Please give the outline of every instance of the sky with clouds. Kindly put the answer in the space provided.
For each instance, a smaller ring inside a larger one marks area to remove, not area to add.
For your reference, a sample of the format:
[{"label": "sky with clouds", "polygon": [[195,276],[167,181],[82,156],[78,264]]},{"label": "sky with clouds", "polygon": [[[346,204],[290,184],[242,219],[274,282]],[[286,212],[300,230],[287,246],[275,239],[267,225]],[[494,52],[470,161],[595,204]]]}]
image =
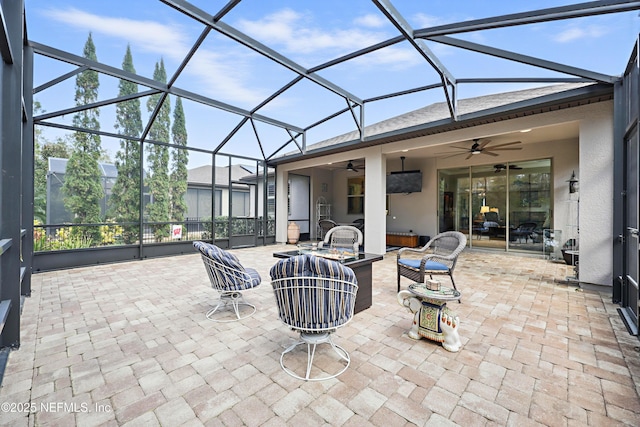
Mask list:
[{"label": "sky with clouds", "polygon": [[[80,55],[89,32],[93,37],[99,61],[120,68],[127,45],[131,46],[136,73],[152,78],[154,64],[162,58],[171,77],[203,30],[203,26],[157,0],[109,1],[62,0],[26,0],[28,36],[31,40]],[[281,1],[243,0],[222,21],[291,59],[303,67],[309,68],[397,36],[398,31],[370,0]],[[623,71],[640,28],[638,11],[462,34],[455,37],[602,73],[618,75]],[[211,32],[176,81],[176,86],[249,110],[293,79],[296,74],[215,32]],[[405,41],[317,73],[363,99],[440,82],[439,76],[411,45]],[[414,29],[523,11],[532,8],[532,3],[495,1],[434,1],[394,0],[394,5]],[[305,80],[266,106],[260,113],[301,127],[307,126],[346,106],[345,100]],[[561,76],[556,73],[428,42],[427,46],[436,54],[445,68],[457,78],[480,77],[504,77]],[[220,139],[238,123],[239,118],[224,112],[208,113],[199,105],[185,103],[190,138]],[[367,124],[444,99],[443,90],[436,90],[385,102],[367,109]],[[49,111],[73,106],[73,80],[57,88],[37,94],[36,98]],[[34,87],[74,68],[45,58],[36,58]],[[315,133],[316,140],[355,129],[351,117],[340,117]],[[474,96],[499,90],[517,90],[515,86],[501,87],[485,86],[459,88],[461,97]],[[101,77],[101,100],[117,96],[117,80]],[[220,0],[193,0],[193,4],[213,15],[228,2]],[[274,148],[289,136],[281,130],[261,128],[265,140],[274,140]],[[536,8],[561,6],[572,2],[543,0],[535,2]],[[215,133],[198,123],[220,123]],[[107,117],[112,120],[107,107],[101,116]]]}]

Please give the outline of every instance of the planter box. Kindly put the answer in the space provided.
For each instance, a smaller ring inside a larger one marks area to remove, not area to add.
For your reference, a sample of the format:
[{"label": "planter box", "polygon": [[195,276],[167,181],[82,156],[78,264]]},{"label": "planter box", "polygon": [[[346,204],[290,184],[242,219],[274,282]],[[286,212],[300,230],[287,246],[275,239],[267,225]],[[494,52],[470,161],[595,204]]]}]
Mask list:
[{"label": "planter box", "polygon": [[419,235],[411,233],[386,233],[386,245],[391,246],[409,247],[413,248],[418,246]]}]

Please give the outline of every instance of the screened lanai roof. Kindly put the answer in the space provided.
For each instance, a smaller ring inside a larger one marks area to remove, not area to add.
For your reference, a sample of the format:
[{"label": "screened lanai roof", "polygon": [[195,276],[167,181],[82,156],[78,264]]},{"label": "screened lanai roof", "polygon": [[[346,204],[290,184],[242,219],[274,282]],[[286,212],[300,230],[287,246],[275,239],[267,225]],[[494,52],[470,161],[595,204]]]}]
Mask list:
[{"label": "screened lanai roof", "polygon": [[[377,0],[329,1],[191,0],[153,0],[90,2],[78,0],[26,1],[27,36],[34,51],[34,98],[43,108],[35,114],[35,121],[50,139],[75,131],[72,115],[81,109],[100,108],[100,132],[105,150],[114,154],[122,137],[115,126],[117,105],[130,98],[140,99],[144,132],[128,138],[146,140],[156,109],[152,96],[166,93],[173,109],[179,96],[184,106],[189,147],[203,153],[203,164],[210,152],[271,161],[286,152],[306,153],[307,146],[345,134],[364,142],[373,135],[364,131],[369,125],[416,112],[427,106],[438,106],[438,120],[459,121],[471,99],[567,83],[611,85],[623,71],[638,34],[638,1],[596,1],[583,3],[549,0],[536,2],[536,11],[525,2],[508,2]],[[74,97],[76,75],[89,68],[100,72],[99,99],[91,105],[77,106]],[[138,84],[138,93],[124,98],[117,96],[121,78]],[[96,47],[96,62],[83,57],[83,48],[90,33]],[[121,70],[126,48],[130,46],[135,73]],[[161,60],[166,69],[166,83],[153,80],[154,68]]]}]

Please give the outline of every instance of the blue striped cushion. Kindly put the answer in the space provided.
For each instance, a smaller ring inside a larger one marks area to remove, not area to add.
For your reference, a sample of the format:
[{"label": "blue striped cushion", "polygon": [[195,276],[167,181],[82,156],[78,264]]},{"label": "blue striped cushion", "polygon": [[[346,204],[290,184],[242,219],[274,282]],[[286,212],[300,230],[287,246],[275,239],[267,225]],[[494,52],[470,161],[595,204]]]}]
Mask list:
[{"label": "blue striped cushion", "polygon": [[250,268],[245,268],[245,272],[248,273],[251,278],[250,284],[248,284],[247,288],[252,287],[250,288],[257,287],[261,282],[261,278],[257,270]]},{"label": "blue striped cushion", "polygon": [[[297,329],[309,330],[326,329],[337,327],[347,322],[352,314],[355,301],[355,295],[357,280],[355,274],[352,269],[337,262],[310,255],[301,255],[281,260],[272,267],[270,273],[272,280],[288,278],[292,279],[275,285],[280,289],[273,288],[279,308],[280,317],[283,322]],[[330,287],[342,286],[345,290],[354,292],[354,294],[325,291]],[[354,285],[329,283],[322,278],[350,281]]]},{"label": "blue striped cushion", "polygon": [[[207,265],[209,276],[212,281],[219,282],[217,287],[229,291],[239,291],[256,287],[261,283],[261,278],[258,272],[254,269],[245,269],[240,263],[238,259],[235,255],[220,248],[212,244],[197,241],[192,244],[205,256],[216,262],[228,267],[215,269]],[[248,274],[251,277],[249,281],[244,273]]]},{"label": "blue striped cushion", "polygon": [[[445,271],[443,272],[449,271],[449,267],[441,263],[432,260],[428,260],[425,265],[425,271]],[[413,269],[418,270],[420,269],[421,260],[417,259],[399,259],[398,263]]]},{"label": "blue striped cushion", "polygon": [[338,262],[329,260],[325,258],[311,255],[309,258],[309,268],[313,277],[326,277],[348,281],[357,284],[357,280],[355,274],[352,269]]},{"label": "blue striped cushion", "polygon": [[194,241],[193,244],[200,252],[212,258],[215,255],[219,255],[223,252],[228,257],[235,261],[237,264],[239,261],[235,255],[229,252],[227,252],[220,248],[215,245],[199,241]]},{"label": "blue striped cushion", "polygon": [[276,263],[270,270],[270,275],[272,279],[278,279],[297,276],[307,276],[311,275],[308,261],[309,255],[299,255],[285,259],[284,259]]}]

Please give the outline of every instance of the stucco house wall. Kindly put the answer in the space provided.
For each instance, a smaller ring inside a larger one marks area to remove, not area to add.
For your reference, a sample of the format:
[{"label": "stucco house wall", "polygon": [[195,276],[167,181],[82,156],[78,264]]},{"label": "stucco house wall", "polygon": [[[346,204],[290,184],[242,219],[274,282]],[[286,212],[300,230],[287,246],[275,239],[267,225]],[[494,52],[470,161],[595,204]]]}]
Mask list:
[{"label": "stucco house wall", "polygon": [[[434,155],[418,157],[411,151],[428,147],[441,150],[449,143],[515,132],[525,129],[567,124],[574,137],[557,136],[537,143],[523,144],[522,150],[500,152],[499,162],[512,162],[548,158],[552,160],[553,188],[554,229],[563,230],[563,236],[568,237],[579,223],[579,240],[580,250],[579,279],[584,282],[608,286],[612,284],[612,261],[613,170],[613,101],[605,101],[540,114],[416,138],[401,140],[392,143],[280,165],[277,173],[284,174],[302,168],[311,171],[315,168],[326,167],[327,163],[357,158],[383,159],[381,164],[367,162],[365,169],[365,205],[372,196],[376,201],[365,214],[365,249],[370,252],[384,253],[384,234],[388,231],[412,231],[421,235],[435,235],[438,230],[437,208],[438,204],[437,174],[440,169],[495,163],[495,159],[487,156],[474,156],[467,161],[463,156],[446,159]],[[420,169],[423,173],[423,192],[406,195],[389,195],[389,215],[385,214],[384,183],[376,180],[390,172],[402,169],[397,153],[406,150],[405,170]],[[340,222],[351,222],[354,218],[346,213],[347,178],[354,174],[345,170],[332,171],[332,214]],[[568,182],[574,170],[580,182],[579,203],[578,210],[568,191]],[[284,236],[277,236],[277,241],[284,241]],[[317,199],[318,193],[312,195],[312,200]]]}]

